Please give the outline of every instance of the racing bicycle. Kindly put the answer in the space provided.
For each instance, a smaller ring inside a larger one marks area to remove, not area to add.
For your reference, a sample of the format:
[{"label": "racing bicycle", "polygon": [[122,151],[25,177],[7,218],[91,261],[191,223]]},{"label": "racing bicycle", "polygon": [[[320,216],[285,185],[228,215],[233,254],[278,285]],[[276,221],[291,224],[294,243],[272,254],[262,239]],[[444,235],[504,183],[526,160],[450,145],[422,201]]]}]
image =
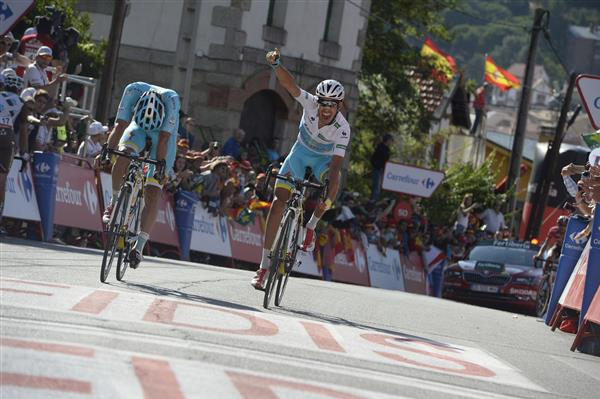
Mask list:
[{"label": "racing bicycle", "polygon": [[103,256],[100,277],[101,282],[105,282],[108,276],[116,254],[117,258],[117,269],[116,276],[118,281],[122,280],[129,264],[128,256],[140,227],[146,179],[144,164],[156,165],[155,179],[164,173],[164,163],[139,156],[134,156],[124,152],[110,149],[105,146],[102,151],[101,158],[105,160],[108,155],[116,155],[125,157],[131,160],[108,224],[106,245]]},{"label": "racing bicycle", "polygon": [[280,306],[291,271],[296,264],[296,258],[299,247],[300,232],[304,222],[304,202],[309,188],[320,190],[321,197],[324,197],[326,185],[310,182],[311,170],[307,167],[304,179],[299,179],[271,172],[273,167],[269,166],[265,187],[268,187],[270,178],[275,178],[287,181],[292,184],[291,194],[286,204],[283,216],[272,248],[268,279],[264,291],[263,307],[267,310],[274,295],[275,306]]}]

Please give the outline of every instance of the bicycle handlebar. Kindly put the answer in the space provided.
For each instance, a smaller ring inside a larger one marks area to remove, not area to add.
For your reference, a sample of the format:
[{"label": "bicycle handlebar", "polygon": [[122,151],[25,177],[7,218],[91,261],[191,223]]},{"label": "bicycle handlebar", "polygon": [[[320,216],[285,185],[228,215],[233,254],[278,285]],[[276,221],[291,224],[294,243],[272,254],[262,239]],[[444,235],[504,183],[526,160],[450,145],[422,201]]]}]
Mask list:
[{"label": "bicycle handlebar", "polygon": [[277,174],[273,174],[270,176],[272,176],[279,179],[285,180],[295,185],[303,187],[308,187],[317,189],[321,190],[325,188],[324,184],[309,182],[311,181],[297,179],[293,177]]},{"label": "bicycle handlebar", "polygon": [[122,151],[116,150],[109,148],[105,145],[102,150],[101,155],[101,159],[107,159],[107,156],[110,154],[121,156],[137,161],[157,166],[157,170],[155,171],[154,176],[157,180],[161,180],[156,176],[163,176],[165,172],[165,162],[151,159],[130,154]]}]

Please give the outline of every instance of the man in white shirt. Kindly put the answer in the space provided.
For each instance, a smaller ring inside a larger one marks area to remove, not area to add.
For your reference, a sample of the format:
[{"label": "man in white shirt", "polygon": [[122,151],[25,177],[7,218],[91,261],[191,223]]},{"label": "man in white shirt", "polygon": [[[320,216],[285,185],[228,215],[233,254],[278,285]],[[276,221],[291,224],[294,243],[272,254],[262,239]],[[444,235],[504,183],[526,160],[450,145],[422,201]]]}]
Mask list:
[{"label": "man in white shirt", "polygon": [[494,204],[494,208],[488,208],[483,212],[477,215],[483,222],[486,227],[486,233],[494,235],[502,228],[506,227],[505,223],[504,216],[500,210],[502,202],[498,201]]},{"label": "man in white shirt", "polygon": [[58,74],[51,82],[49,79],[46,70],[50,65],[53,59],[52,50],[46,46],[42,46],[37,51],[34,63],[28,66],[23,78],[26,87],[33,87],[37,89],[43,89],[48,91],[53,98],[58,86],[67,77],[63,74]]},{"label": "man in white shirt", "polygon": [[80,145],[77,154],[80,157],[87,158],[91,158],[95,157],[100,153],[102,149],[102,145],[106,142],[106,133],[109,129],[108,126],[103,126],[99,121],[93,121],[89,126],[87,131],[88,135],[86,139]]}]

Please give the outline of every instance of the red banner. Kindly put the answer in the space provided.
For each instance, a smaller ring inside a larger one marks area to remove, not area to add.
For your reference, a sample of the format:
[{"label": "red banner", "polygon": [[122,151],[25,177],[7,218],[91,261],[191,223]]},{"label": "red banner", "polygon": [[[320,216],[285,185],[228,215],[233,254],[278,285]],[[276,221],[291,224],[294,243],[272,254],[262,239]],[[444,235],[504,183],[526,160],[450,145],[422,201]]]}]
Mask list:
[{"label": "red banner", "polygon": [[232,220],[228,220],[231,251],[233,258],[244,261],[258,264],[261,260],[262,254],[262,246],[263,236],[262,221],[260,217],[256,217],[254,223],[244,226]]},{"label": "red banner", "polygon": [[56,206],[54,216],[54,224],[85,229],[95,231],[102,231],[101,213],[94,170],[81,167],[61,160],[59,166],[59,173],[56,191]]},{"label": "red banner", "polygon": [[367,265],[367,260],[365,250],[360,242],[353,239],[352,242],[352,254],[349,254],[347,250],[342,251],[335,256],[333,260],[333,268],[332,277],[334,281],[349,283],[366,286],[370,286],[369,275]]},{"label": "red banner", "polygon": [[426,278],[422,258],[418,252],[412,252],[407,256],[401,254],[401,257],[405,287],[406,292],[422,294],[426,295]]},{"label": "red banner", "polygon": [[159,202],[158,210],[155,222],[150,233],[150,241],[173,246],[179,247],[178,229],[175,220],[175,215],[173,209],[173,205],[174,203],[172,195],[163,191],[163,194]]}]

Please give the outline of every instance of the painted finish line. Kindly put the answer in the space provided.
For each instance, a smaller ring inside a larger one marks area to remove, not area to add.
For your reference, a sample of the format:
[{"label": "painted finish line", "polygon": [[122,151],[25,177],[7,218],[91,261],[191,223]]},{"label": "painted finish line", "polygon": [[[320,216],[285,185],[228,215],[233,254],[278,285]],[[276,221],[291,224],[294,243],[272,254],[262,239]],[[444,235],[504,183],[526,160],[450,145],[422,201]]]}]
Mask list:
[{"label": "painted finish line", "polygon": [[212,334],[229,336],[315,352],[328,353],[353,359],[414,368],[545,392],[545,390],[527,379],[517,370],[481,349],[444,343],[400,334],[392,335],[346,326],[305,320],[288,316],[222,307],[184,300],[175,300],[145,294],[93,289],[89,287],[55,284],[6,278],[0,280],[0,292],[3,305],[57,311],[75,314],[82,314],[108,320],[135,322],[172,329],[196,330]]}]

